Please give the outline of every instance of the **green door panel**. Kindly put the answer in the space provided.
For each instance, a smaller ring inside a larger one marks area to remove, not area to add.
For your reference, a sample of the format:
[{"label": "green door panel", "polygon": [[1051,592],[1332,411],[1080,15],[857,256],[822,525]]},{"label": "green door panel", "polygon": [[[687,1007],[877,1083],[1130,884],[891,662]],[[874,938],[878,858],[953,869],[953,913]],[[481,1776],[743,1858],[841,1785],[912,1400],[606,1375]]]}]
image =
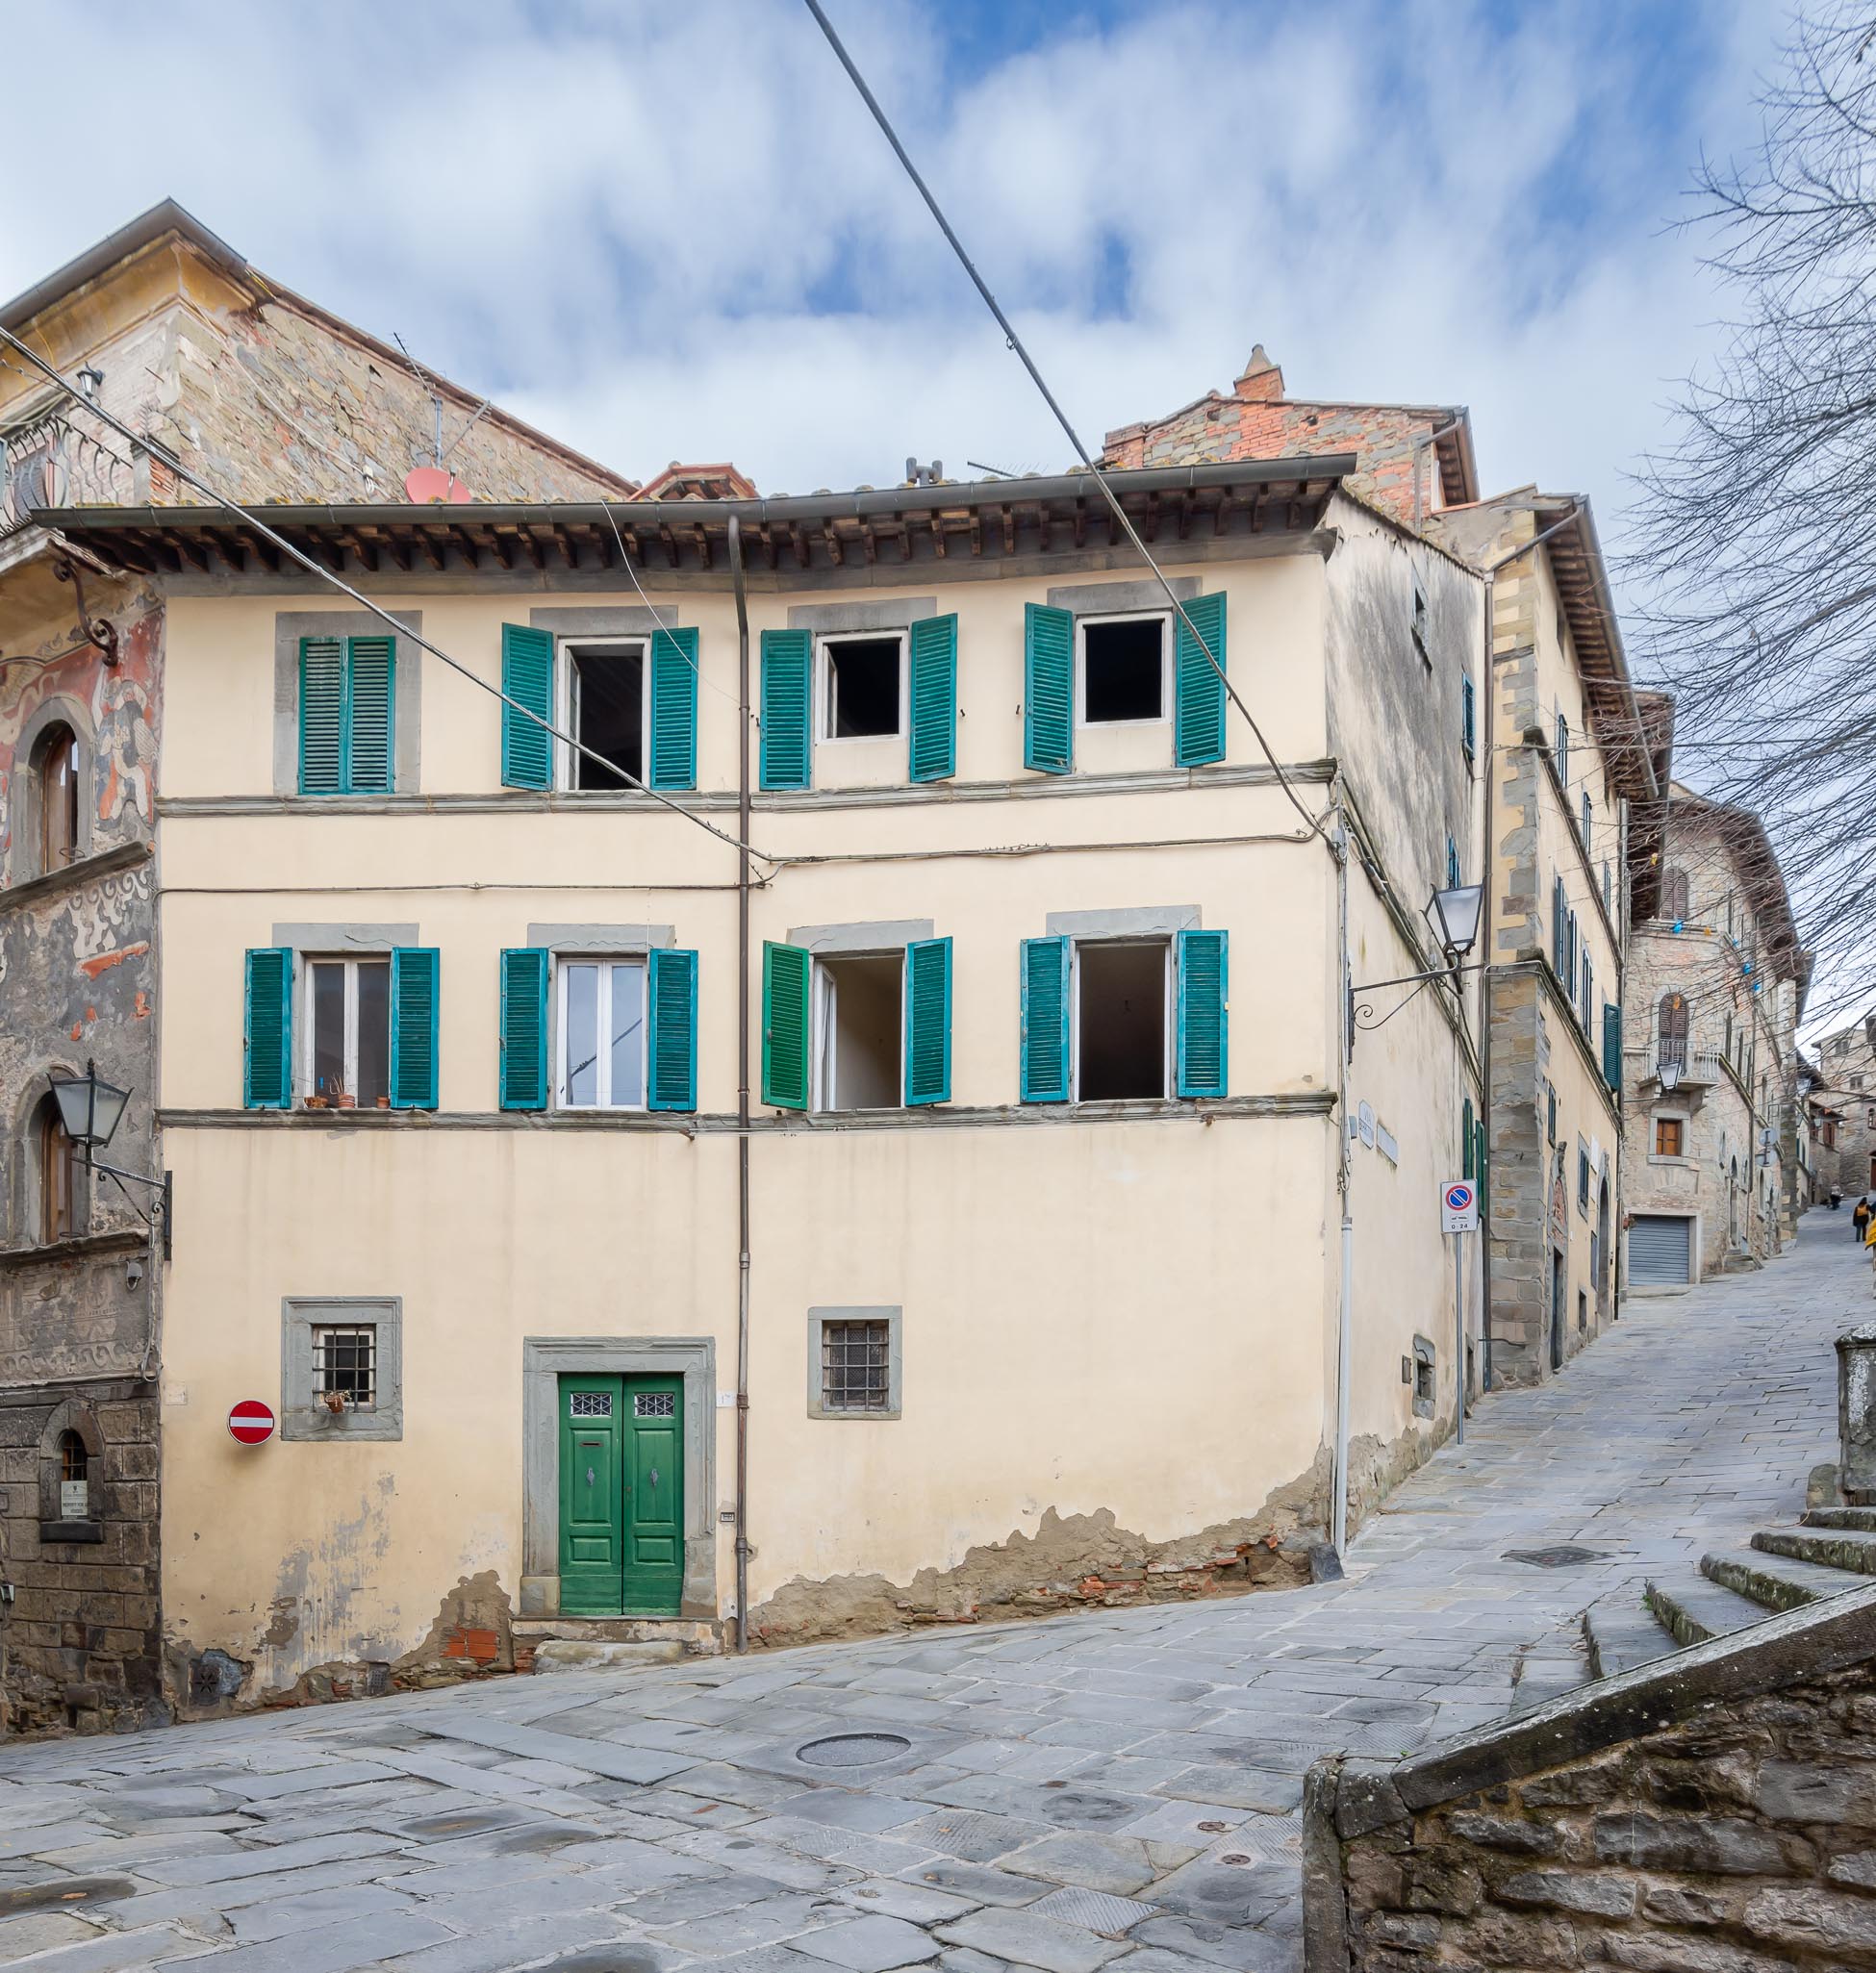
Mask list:
[{"label": "green door panel", "polygon": [[560,1609],[568,1615],[676,1615],[680,1608],[684,1570],[682,1377],[563,1376],[559,1381],[560,1439]]},{"label": "green door panel", "polygon": [[614,1614],[621,1609],[623,1552],[621,1505],[623,1432],[621,1379],[616,1376],[563,1377],[559,1382],[560,1440],[560,1548],[561,1609],[568,1614]]}]

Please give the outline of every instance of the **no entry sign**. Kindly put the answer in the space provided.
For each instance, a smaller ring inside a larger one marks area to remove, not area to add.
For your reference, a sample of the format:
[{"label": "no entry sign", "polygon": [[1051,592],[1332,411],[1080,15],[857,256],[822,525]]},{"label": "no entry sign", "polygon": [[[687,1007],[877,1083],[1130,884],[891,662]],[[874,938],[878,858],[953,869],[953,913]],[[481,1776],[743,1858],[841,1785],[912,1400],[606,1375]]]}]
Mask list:
[{"label": "no entry sign", "polygon": [[261,1401],[247,1400],[237,1403],[229,1412],[228,1427],[231,1435],[240,1443],[245,1445],[260,1444],[271,1437],[275,1429],[275,1416],[271,1408]]}]

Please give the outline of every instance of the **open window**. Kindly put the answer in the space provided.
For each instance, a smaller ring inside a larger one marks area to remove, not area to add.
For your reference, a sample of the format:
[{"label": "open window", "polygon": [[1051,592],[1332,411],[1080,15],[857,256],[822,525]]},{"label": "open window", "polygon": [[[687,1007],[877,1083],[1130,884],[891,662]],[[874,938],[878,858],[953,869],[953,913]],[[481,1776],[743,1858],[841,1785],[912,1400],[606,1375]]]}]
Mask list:
[{"label": "open window", "polygon": [[1164,614],[1077,619],[1077,718],[1080,725],[1132,724],[1163,721],[1167,716],[1167,667],[1168,619]]},{"label": "open window", "polygon": [[820,685],[823,739],[835,740],[898,737],[903,730],[902,710],[905,639],[901,633],[825,637],[821,644]]},{"label": "open window", "polygon": [[815,962],[814,1106],[818,1111],[896,1109],[901,1102],[903,987],[903,953],[842,955]]},{"label": "open window", "polygon": [[564,644],[560,675],[563,699],[559,717],[563,730],[621,771],[617,771],[565,743],[557,743],[559,787],[576,792],[628,789],[645,781],[645,738],[648,723],[646,646],[642,642]]},{"label": "open window", "polygon": [[89,1518],[89,1451],[79,1433],[68,1429],[59,1434],[58,1447],[60,1504],[60,1519],[67,1521],[83,1521]]},{"label": "open window", "polygon": [[1074,1100],[1085,1101],[1164,1098],[1170,1093],[1170,1050],[1171,942],[1160,939],[1137,941],[1078,941],[1075,947]]},{"label": "open window", "polygon": [[556,960],[558,990],[556,1106],[565,1109],[642,1109],[646,1107],[647,1022],[646,961],[641,957],[591,958],[585,956]]},{"label": "open window", "polygon": [[322,1107],[388,1107],[391,1091],[391,962],[389,958],[314,957],[306,960],[306,1051],[302,1071],[301,1094]]},{"label": "open window", "polygon": [[79,1230],[79,1163],[76,1146],[65,1131],[54,1098],[49,1094],[41,1100],[35,1117],[34,1129],[38,1185],[38,1238],[44,1245],[75,1237]]}]

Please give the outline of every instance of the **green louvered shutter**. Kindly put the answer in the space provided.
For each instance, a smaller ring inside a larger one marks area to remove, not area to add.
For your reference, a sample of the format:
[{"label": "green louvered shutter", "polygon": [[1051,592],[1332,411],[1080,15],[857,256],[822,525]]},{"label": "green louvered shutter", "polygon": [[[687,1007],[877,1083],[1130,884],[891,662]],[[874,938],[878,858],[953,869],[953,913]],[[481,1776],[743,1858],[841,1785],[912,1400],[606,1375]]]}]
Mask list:
[{"label": "green louvered shutter", "polygon": [[1070,1096],[1070,939],[1058,936],[1025,940],[1022,947],[1021,1061],[1020,1096],[1024,1102],[1066,1102]]},{"label": "green louvered shutter", "polygon": [[1479,1188],[1482,1221],[1488,1228],[1489,1188],[1488,1149],[1488,1131],[1483,1116],[1475,1121],[1475,1176]]},{"label": "green louvered shutter", "polygon": [[[1184,618],[1176,618],[1176,764],[1190,766],[1224,760],[1226,753],[1226,696],[1223,672],[1227,663],[1226,637],[1226,596],[1222,592],[1197,597],[1184,604]],[[1217,665],[1209,662],[1193,630],[1203,638]]]},{"label": "green louvered shutter", "polygon": [[505,949],[500,955],[500,1026],[498,1086],[498,1104],[503,1110],[541,1110],[546,1108],[548,1094],[548,1013],[549,951],[545,948]]},{"label": "green louvered shutter", "polygon": [[299,794],[329,795],[344,792],[344,752],[345,648],[342,641],[335,638],[308,638],[300,641],[299,699]]},{"label": "green louvered shutter", "polygon": [[1058,773],[1070,772],[1073,764],[1072,736],[1074,672],[1074,620],[1070,611],[1029,603],[1025,608],[1025,765],[1028,769]]},{"label": "green louvered shutter", "polygon": [[245,953],[243,1101],[245,1107],[290,1108],[292,1100],[292,952],[291,949],[252,949]]},{"label": "green louvered shutter", "polygon": [[915,620],[909,632],[910,777],[914,782],[949,778],[955,773],[957,673],[957,618],[952,614]]},{"label": "green louvered shutter", "polygon": [[812,634],[805,629],[765,630],[761,635],[761,657],[759,784],[763,790],[804,790],[812,785],[811,710],[812,706]]},{"label": "green louvered shutter", "polygon": [[1178,1088],[1180,1098],[1223,1098],[1228,1092],[1228,935],[1223,931],[1184,930],[1177,937],[1178,1014]]},{"label": "green louvered shutter", "polygon": [[1462,1154],[1462,1178],[1472,1180],[1477,1178],[1477,1144],[1473,1104],[1469,1096],[1463,1100],[1462,1108],[1461,1147]]},{"label": "green louvered shutter", "polygon": [[501,706],[501,782],[507,787],[548,791],[552,785],[553,740],[545,725],[537,722],[552,719],[554,689],[554,639],[549,632],[532,626],[502,625],[502,692],[514,704]]},{"label": "green louvered shutter", "polygon": [[389,637],[361,637],[347,640],[347,697],[345,791],[353,794],[391,793],[393,785],[394,733],[394,644]]},{"label": "green louvered shutter", "polygon": [[694,625],[672,629],[654,631],[651,642],[649,787],[661,790],[689,790],[697,784],[697,662],[698,633]]},{"label": "green louvered shutter", "polygon": [[763,966],[762,1100],[771,1106],[806,1110],[809,1097],[809,1031],[812,961],[809,950],[781,943],[765,941]]},{"label": "green louvered shutter", "polygon": [[1603,1012],[1603,1051],[1605,1078],[1610,1090],[1619,1093],[1622,1085],[1622,1009],[1617,1002],[1605,1002]]},{"label": "green louvered shutter", "polygon": [[438,1102],[438,1038],[439,953],[437,949],[393,949],[391,957],[391,1105],[394,1108],[436,1109]]},{"label": "green louvered shutter", "polygon": [[690,1112],[697,1110],[697,954],[696,950],[653,949],[648,955],[647,999],[649,1020],[648,1048],[647,1107],[652,1110]]},{"label": "green louvered shutter", "polygon": [[1476,690],[1472,679],[1468,676],[1461,679],[1461,730],[1462,749],[1469,763],[1474,757],[1476,749]]},{"label": "green louvered shutter", "polygon": [[908,1105],[929,1104],[951,1100],[951,1061],[952,943],[950,937],[910,942],[905,949],[904,1075],[903,1101]]}]

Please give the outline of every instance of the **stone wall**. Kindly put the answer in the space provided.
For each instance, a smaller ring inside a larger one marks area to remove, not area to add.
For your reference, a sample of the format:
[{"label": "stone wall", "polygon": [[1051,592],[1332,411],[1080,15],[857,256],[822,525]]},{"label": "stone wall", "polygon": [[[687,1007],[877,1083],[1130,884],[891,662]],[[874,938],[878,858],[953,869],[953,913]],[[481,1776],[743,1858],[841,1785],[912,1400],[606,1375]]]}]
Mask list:
[{"label": "stone wall", "polygon": [[1404,1973],[1409,1968],[1514,1967],[1539,1973],[1606,1965],[1647,1973],[1804,1973],[1876,1965],[1876,1585],[1798,1610],[1570,1696],[1507,1726],[1392,1765],[1347,1758],[1317,1764],[1305,1795],[1306,1973]]},{"label": "stone wall", "polygon": [[[43,1391],[0,1391],[0,1572],[13,1586],[13,1603],[0,1610],[0,1731],[10,1735],[67,1727],[89,1732],[161,1720],[158,1544],[158,1402],[154,1383],[131,1379],[92,1383],[80,1396]],[[61,1431],[74,1427],[91,1441],[89,1527],[44,1516],[43,1508],[57,1504],[56,1442]]]}]

